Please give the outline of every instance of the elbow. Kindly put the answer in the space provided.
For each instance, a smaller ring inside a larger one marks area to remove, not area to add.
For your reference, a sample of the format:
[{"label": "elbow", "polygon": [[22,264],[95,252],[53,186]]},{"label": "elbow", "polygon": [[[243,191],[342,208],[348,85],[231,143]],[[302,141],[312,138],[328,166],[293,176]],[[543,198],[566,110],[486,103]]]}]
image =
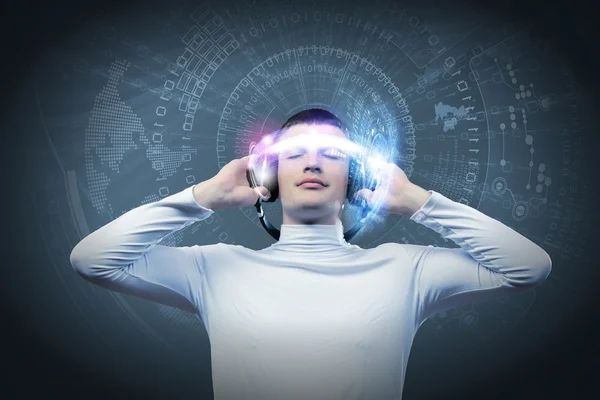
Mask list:
[{"label": "elbow", "polygon": [[539,263],[535,269],[536,273],[534,275],[535,277],[534,282],[536,286],[542,283],[547,279],[550,274],[552,270],[552,260],[549,254],[545,251],[541,249],[541,253],[539,257]]},{"label": "elbow", "polygon": [[89,264],[85,260],[84,252],[82,249],[81,241],[73,249],[70,254],[69,260],[71,265],[76,272],[81,275],[86,275],[86,268]]},{"label": "elbow", "polygon": [[89,235],[76,245],[72,250],[69,257],[70,263],[74,270],[82,277],[90,282],[95,283],[117,279],[118,275],[121,271],[128,263],[117,259],[115,255],[104,246],[99,246],[96,241],[91,241]]},{"label": "elbow", "polygon": [[551,272],[552,268],[552,261],[548,253],[540,248],[534,254],[530,254],[527,261],[519,264],[519,267],[512,268],[512,272],[506,275],[505,276],[507,284],[512,287],[519,290],[528,289],[535,287],[541,284],[547,279]]},{"label": "elbow", "polygon": [[95,264],[93,260],[92,251],[84,239],[77,244],[73,249],[70,254],[69,260],[71,265],[76,272],[81,276],[87,279],[94,278],[94,270],[93,265]]},{"label": "elbow", "polygon": [[546,281],[551,272],[552,268],[552,261],[549,254],[547,252],[540,248],[536,255],[531,260],[527,267],[527,273],[526,286],[530,287],[534,287],[539,285]]}]

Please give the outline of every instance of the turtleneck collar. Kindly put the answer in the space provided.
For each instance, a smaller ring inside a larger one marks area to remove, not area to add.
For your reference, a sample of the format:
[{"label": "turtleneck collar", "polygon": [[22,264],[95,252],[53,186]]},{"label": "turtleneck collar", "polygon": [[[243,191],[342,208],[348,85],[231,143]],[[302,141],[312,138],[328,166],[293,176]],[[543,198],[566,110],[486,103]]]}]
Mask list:
[{"label": "turtleneck collar", "polygon": [[340,246],[348,244],[344,239],[344,234],[343,225],[339,221],[334,225],[290,225],[282,224],[280,231],[280,238],[276,246],[292,246],[299,245],[312,247],[316,245],[325,246]]}]

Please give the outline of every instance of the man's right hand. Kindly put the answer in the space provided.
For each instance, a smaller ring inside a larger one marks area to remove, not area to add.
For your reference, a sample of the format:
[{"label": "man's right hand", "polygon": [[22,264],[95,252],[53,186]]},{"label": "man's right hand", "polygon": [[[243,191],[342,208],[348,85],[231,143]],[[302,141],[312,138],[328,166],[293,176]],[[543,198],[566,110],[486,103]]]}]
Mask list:
[{"label": "man's right hand", "polygon": [[193,186],[193,194],[196,201],[201,206],[214,210],[225,208],[234,208],[252,206],[256,203],[259,198],[268,199],[271,194],[263,185],[255,188],[251,188],[246,177],[246,173],[250,160],[250,155],[239,159],[234,159],[223,167],[216,176]]}]

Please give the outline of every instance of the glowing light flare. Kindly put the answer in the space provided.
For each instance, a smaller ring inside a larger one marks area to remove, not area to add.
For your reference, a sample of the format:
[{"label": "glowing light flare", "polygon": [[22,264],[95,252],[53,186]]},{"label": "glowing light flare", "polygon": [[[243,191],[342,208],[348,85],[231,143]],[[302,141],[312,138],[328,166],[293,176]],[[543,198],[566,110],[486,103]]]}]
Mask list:
[{"label": "glowing light flare", "polygon": [[344,137],[331,136],[313,132],[314,133],[304,133],[287,139],[283,139],[272,145],[267,147],[264,149],[265,153],[278,154],[300,147],[312,150],[323,148],[333,148],[342,153],[355,155],[364,153],[364,148],[361,146]]},{"label": "glowing light flare", "polygon": [[367,157],[366,161],[368,168],[373,169],[380,169],[384,168],[387,163],[387,162],[380,153],[375,153]]},{"label": "glowing light flare", "polygon": [[251,153],[248,165],[254,172],[252,179],[255,186],[264,186],[265,182],[270,178],[270,174],[268,172],[268,168],[267,159],[259,154]]},{"label": "glowing light flare", "polygon": [[265,181],[269,178],[269,174],[267,172],[267,162],[266,158],[263,158],[262,166],[261,167],[259,177],[261,186],[264,186]]},{"label": "glowing light flare", "polygon": [[267,166],[267,155],[277,155],[289,151],[294,151],[299,148],[307,150],[317,150],[326,149],[331,155],[357,157],[361,160],[359,168],[368,173],[363,175],[369,180],[361,183],[368,189],[377,189],[377,196],[374,198],[367,216],[363,220],[378,216],[389,189],[389,176],[393,166],[383,154],[387,155],[390,150],[384,137],[373,128],[366,134],[373,137],[370,144],[365,147],[345,137],[336,136],[320,133],[316,127],[310,127],[306,133],[283,139],[274,144],[274,133],[263,137],[260,141],[252,150],[253,156],[251,160],[252,165],[260,165],[255,170],[261,186],[270,178]]}]

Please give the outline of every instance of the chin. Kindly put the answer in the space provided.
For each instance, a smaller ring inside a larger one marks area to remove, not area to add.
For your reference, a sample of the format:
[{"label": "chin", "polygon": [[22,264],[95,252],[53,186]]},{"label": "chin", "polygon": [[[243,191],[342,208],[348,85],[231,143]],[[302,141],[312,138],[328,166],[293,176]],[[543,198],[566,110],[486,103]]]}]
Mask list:
[{"label": "chin", "polygon": [[338,201],[331,199],[322,200],[314,199],[308,199],[310,200],[299,201],[297,204],[297,208],[301,210],[310,211],[319,211],[327,213],[333,211],[338,212],[341,205]]},{"label": "chin", "polygon": [[317,202],[303,202],[298,204],[298,209],[306,211],[314,211],[323,210],[327,208],[326,204],[321,203]]}]

